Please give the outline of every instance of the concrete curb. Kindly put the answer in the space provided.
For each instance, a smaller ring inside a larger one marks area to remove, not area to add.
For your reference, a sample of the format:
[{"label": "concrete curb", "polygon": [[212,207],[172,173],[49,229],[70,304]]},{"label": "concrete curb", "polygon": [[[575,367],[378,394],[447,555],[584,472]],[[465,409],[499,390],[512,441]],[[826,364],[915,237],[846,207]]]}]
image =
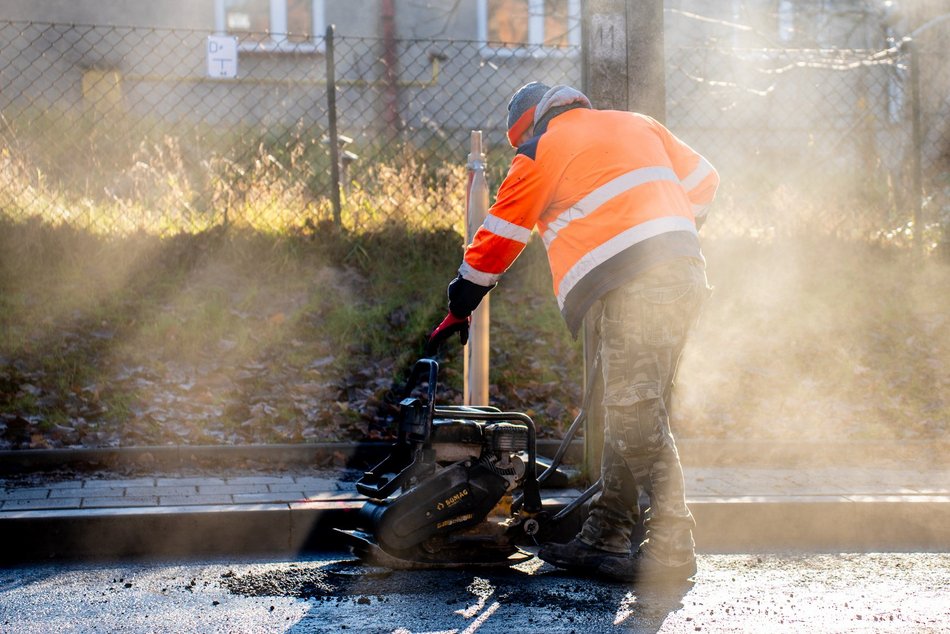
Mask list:
[{"label": "concrete curb", "polygon": [[[101,450],[43,450],[0,452],[0,468],[9,473],[31,474],[20,485],[12,485],[0,516],[0,562],[64,559],[271,554],[285,556],[340,547],[341,543],[333,528],[353,528],[364,499],[341,481],[340,464],[376,464],[389,449],[389,443],[355,444],[328,443],[299,445],[124,448]],[[680,446],[686,466],[696,468],[690,507],[697,521],[696,544],[702,552],[851,551],[950,551],[950,498],[943,476],[950,454],[945,443],[867,443],[858,451],[849,443],[859,479],[844,477],[849,471],[838,444],[684,441]],[[175,474],[167,479],[155,476],[127,479],[78,478],[72,471],[62,483],[54,475],[46,488],[40,472],[55,469],[135,469],[147,455],[148,471]],[[579,493],[566,482],[557,485],[544,491],[546,508],[555,513]],[[277,475],[278,470],[333,465],[335,475]],[[148,503],[135,488],[141,479],[164,498]],[[233,496],[213,495],[198,484],[224,484],[235,487]],[[251,479],[277,483],[268,494],[257,497]],[[551,456],[559,441],[541,440],[538,453]],[[583,447],[580,441],[572,445],[569,460],[578,461]],[[179,487],[196,496],[193,502],[177,501]],[[180,477],[190,467],[216,476]],[[275,473],[246,477],[242,470],[252,467]],[[47,506],[18,504],[45,494]],[[102,504],[103,490],[118,487],[108,495],[125,498]],[[225,468],[241,477],[225,477],[216,470]],[[293,497],[269,497],[293,490]],[[293,489],[283,488],[285,479],[293,480]],[[83,496],[88,487],[97,491]],[[85,497],[94,501],[87,509]]]},{"label": "concrete curb", "polygon": [[[368,442],[364,443],[306,443],[296,444],[191,446],[187,445],[99,448],[13,450],[0,451],[0,474],[21,474],[66,469],[87,471],[102,470],[146,470],[169,472],[185,468],[213,469],[218,468],[232,469],[246,465],[261,468],[324,467],[329,466],[363,469],[376,464],[386,456],[392,447],[392,442]],[[538,441],[538,453],[543,456],[554,456],[560,441],[542,439]],[[566,461],[579,462],[583,452],[582,442],[574,441],[566,456]]]},{"label": "concrete curb", "polygon": [[[354,529],[362,500],[340,495],[337,499],[296,503],[25,511],[4,513],[0,518],[0,531],[5,536],[0,556],[3,563],[53,559],[140,558],[242,554],[293,556],[306,552],[338,548],[343,544],[332,528]],[[950,551],[950,497],[944,496],[753,496],[690,500],[690,507],[697,522],[696,541],[699,552],[775,552]],[[577,494],[575,490],[550,491],[543,504],[553,514]]]},{"label": "concrete curb", "polygon": [[[142,470],[171,471],[183,468],[232,468],[246,464],[261,467],[284,468],[299,466],[335,466],[362,469],[378,463],[392,446],[389,442],[321,443],[260,445],[158,446],[107,448],[8,450],[0,451],[0,474],[18,474],[64,469],[91,470]],[[947,467],[950,463],[950,441],[913,441],[891,442],[863,441],[796,442],[764,441],[735,441],[684,439],[677,442],[685,466],[735,465],[765,466],[863,465],[905,463],[921,467]],[[574,440],[565,457],[566,464],[579,464],[583,456],[583,440]],[[552,457],[561,443],[553,439],[538,439],[538,451],[541,456]]]},{"label": "concrete curb", "polygon": [[950,549],[950,498],[943,496],[849,496],[844,500],[831,496],[804,496],[777,499],[765,497],[707,499],[689,504],[697,522],[696,541],[698,550],[709,552],[770,552],[792,550],[813,552],[922,551],[944,552]]},{"label": "concrete curb", "polygon": [[950,464],[950,442],[943,440],[909,441],[813,441],[807,442],[760,440],[726,440],[685,439],[676,441],[684,466],[752,466],[775,467],[845,466],[867,466],[893,464],[907,464],[919,468],[947,468]]}]

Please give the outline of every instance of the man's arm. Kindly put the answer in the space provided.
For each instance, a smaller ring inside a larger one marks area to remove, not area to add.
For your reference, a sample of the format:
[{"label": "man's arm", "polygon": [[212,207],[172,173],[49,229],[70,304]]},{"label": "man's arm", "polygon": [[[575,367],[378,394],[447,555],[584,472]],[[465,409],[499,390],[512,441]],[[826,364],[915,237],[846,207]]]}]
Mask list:
[{"label": "man's arm", "polygon": [[698,227],[705,221],[708,208],[713,201],[720,181],[718,172],[709,161],[659,123],[654,121],[678,177],[692,205],[692,209]]},{"label": "man's arm", "polygon": [[495,202],[489,210],[485,220],[467,247],[457,276],[448,286],[449,314],[429,336],[427,350],[435,349],[454,332],[459,332],[463,345],[467,339],[467,328],[469,317],[484,297],[496,284],[524,249],[538,220],[549,199],[548,187],[535,165],[533,149],[522,146],[513,160],[507,176],[500,187]]},{"label": "man's arm", "polygon": [[553,183],[547,182],[534,160],[537,141],[520,147],[505,178],[500,187],[495,201],[481,226],[466,249],[459,273],[461,278],[481,288],[492,288],[523,251],[541,214],[548,204]]}]

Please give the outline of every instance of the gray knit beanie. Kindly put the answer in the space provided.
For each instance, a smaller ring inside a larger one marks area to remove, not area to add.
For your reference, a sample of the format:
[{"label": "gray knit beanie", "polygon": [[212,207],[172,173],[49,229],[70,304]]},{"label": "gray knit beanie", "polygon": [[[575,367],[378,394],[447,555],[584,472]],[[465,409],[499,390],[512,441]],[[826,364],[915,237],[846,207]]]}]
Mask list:
[{"label": "gray knit beanie", "polygon": [[511,98],[508,104],[507,126],[509,142],[514,148],[523,134],[531,129],[534,124],[534,109],[550,87],[540,82],[531,82],[518,89]]}]

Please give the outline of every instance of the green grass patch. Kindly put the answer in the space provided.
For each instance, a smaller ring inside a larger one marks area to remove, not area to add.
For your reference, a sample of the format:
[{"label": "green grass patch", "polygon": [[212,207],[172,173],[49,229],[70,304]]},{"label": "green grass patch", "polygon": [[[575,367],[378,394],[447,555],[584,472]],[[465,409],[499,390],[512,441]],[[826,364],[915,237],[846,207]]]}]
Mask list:
[{"label": "green grass patch", "polygon": [[[366,234],[334,230],[278,236],[238,228],[164,238],[139,234],[119,239],[35,223],[3,223],[0,237],[0,438],[5,446],[19,447],[323,441],[386,437],[391,431],[394,391],[421,353],[426,334],[445,313],[445,285],[454,276],[462,250],[461,238],[453,230],[415,230],[391,223]],[[679,437],[801,439],[922,439],[943,437],[950,415],[947,360],[950,347],[950,267],[933,258],[920,259],[903,250],[832,239],[764,241],[717,239],[706,244],[710,280],[716,289],[684,355],[677,384],[674,424]],[[567,332],[554,301],[543,246],[535,239],[491,295],[491,404],[532,414],[544,435],[559,436],[576,414],[581,399],[582,349]],[[448,345],[442,362],[442,402],[460,403],[462,358],[456,345]]]},{"label": "green grass patch", "polygon": [[[305,130],[283,131],[270,141],[240,144],[240,131],[200,144],[207,131],[155,129],[149,133],[51,114],[37,127],[3,119],[0,140],[0,446],[19,447],[318,441],[384,437],[391,432],[394,390],[423,349],[425,336],[446,312],[445,285],[455,276],[461,255],[466,170],[457,164],[424,164],[412,148],[393,145],[385,162],[355,166],[337,227],[327,197],[325,149]],[[673,423],[679,437],[802,439],[891,439],[944,437],[950,415],[947,359],[950,355],[950,269],[936,254],[943,233],[933,225],[923,235],[923,255],[913,255],[904,204],[881,192],[830,180],[835,189],[739,181],[725,183],[704,237],[710,280],[716,290],[682,360]],[[555,303],[543,245],[534,238],[491,296],[491,404],[535,416],[543,435],[559,436],[578,411],[583,377],[581,344],[568,334]],[[462,356],[452,343],[442,359],[443,402],[460,402]],[[53,134],[71,151],[48,156],[43,149]],[[499,155],[490,161],[496,185],[507,160]],[[75,155],[89,157],[94,174],[76,168]]]}]

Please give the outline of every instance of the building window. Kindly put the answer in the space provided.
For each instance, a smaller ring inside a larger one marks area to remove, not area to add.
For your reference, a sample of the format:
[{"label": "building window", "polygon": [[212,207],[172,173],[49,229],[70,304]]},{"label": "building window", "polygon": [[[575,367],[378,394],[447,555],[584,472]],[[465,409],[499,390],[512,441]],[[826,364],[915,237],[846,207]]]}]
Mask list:
[{"label": "building window", "polygon": [[485,46],[495,52],[526,47],[536,47],[540,50],[550,52],[579,46],[581,37],[580,18],[580,0],[479,0],[478,11],[479,38]]},{"label": "building window", "polygon": [[239,36],[241,50],[283,50],[296,52],[322,48],[325,28],[324,9],[324,0],[215,0],[215,19],[217,32]]}]

